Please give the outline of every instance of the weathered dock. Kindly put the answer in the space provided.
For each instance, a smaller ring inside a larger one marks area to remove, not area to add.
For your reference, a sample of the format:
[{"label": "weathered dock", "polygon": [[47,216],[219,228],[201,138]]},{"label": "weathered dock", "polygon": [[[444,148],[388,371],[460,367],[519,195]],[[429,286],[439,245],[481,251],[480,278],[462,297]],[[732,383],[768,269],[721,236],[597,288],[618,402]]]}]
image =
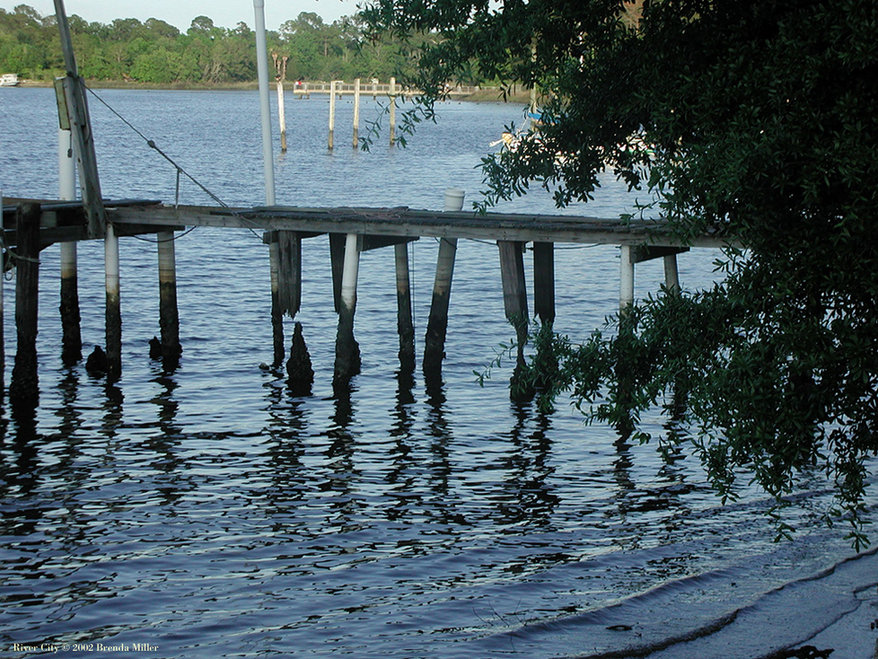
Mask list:
[{"label": "weathered dock", "polygon": [[[425,237],[440,238],[430,316],[426,333],[422,367],[427,378],[440,378],[457,240],[472,239],[496,243],[506,316],[524,344],[529,316],[523,257],[525,243],[534,244],[534,310],[544,323],[554,321],[554,247],[556,243],[607,244],[620,246],[620,309],[633,302],[634,264],[648,259],[664,258],[667,290],[678,289],[676,255],[692,247],[719,247],[727,243],[720,232],[702,235],[684,247],[664,221],[607,219],[594,217],[396,208],[341,208],[173,206],[150,200],[103,201],[107,224],[114,239],[137,234],[157,234],[160,301],[161,352],[166,368],[175,368],[181,353],[176,297],[175,234],[192,226],[260,230],[267,245],[266,273],[271,273],[273,323],[277,324],[284,313],[294,319],[301,305],[301,257],[303,240],[329,234],[329,260],[334,286],[334,305],[339,317],[333,381],[344,384],[360,371],[359,349],[354,334],[359,258],[363,251],[394,246],[395,256],[401,367],[413,370],[415,361],[407,243]],[[18,334],[24,342],[18,349],[29,355],[36,322],[37,251],[57,242],[67,243],[104,238],[89,232],[88,217],[81,202],[8,198],[3,207],[3,240],[8,253],[6,268],[16,265],[29,283],[16,290]],[[314,377],[298,331],[288,366],[292,388],[307,393],[311,382],[297,382],[299,364],[306,370],[305,379]],[[463,191],[448,191],[446,208],[461,208]],[[282,341],[275,348],[275,367],[279,367],[286,356]],[[39,227],[33,238],[26,238],[24,224]],[[118,378],[120,363],[107,374]],[[108,305],[118,305],[118,291],[115,298],[108,297]],[[108,262],[108,268],[118,269],[118,263]],[[22,356],[25,366],[34,361]],[[117,312],[107,314],[109,324]]]},{"label": "weathered dock", "polygon": [[[718,247],[726,243],[721,232],[706,233],[683,245],[665,222],[548,215],[463,212],[464,190],[446,190],[444,211],[419,210],[408,208],[300,208],[275,205],[267,89],[267,61],[261,3],[256,3],[258,48],[267,206],[242,208],[167,205],[151,200],[112,201],[103,198],[98,177],[93,137],[82,78],[78,75],[71,38],[62,0],[56,0],[56,11],[67,75],[56,80],[59,117],[59,200],[9,199],[2,206],[3,271],[16,267],[16,317],[17,348],[9,396],[14,408],[35,408],[38,398],[36,344],[40,250],[61,242],[63,359],[67,365],[81,358],[75,245],[82,240],[104,241],[106,295],[105,318],[106,351],[96,349],[85,365],[91,373],[102,372],[112,382],[120,378],[122,336],[119,237],[157,233],[160,338],[151,343],[150,355],[161,358],[166,371],[175,369],[181,355],[176,289],[175,234],[189,227],[243,228],[263,231],[271,285],[271,317],[274,339],[274,367],[280,367],[286,355],[283,336],[283,315],[295,318],[301,304],[302,240],[324,234],[329,236],[329,258],[338,323],[333,382],[343,386],[361,369],[360,352],[354,333],[360,253],[394,245],[401,369],[413,370],[415,359],[407,243],[427,236],[440,239],[422,366],[427,382],[440,380],[457,243],[460,238],[497,243],[505,316],[515,328],[519,341],[518,362],[521,366],[529,318],[523,254],[526,242],[534,245],[534,309],[543,322],[551,324],[556,316],[554,289],[554,246],[557,242],[620,245],[620,311],[634,302],[634,264],[648,259],[664,258],[666,290],[679,290],[675,255],[692,247]],[[309,393],[313,374],[300,326],[296,325],[287,369],[290,388],[300,396]],[[338,85],[330,83],[330,149],[333,145],[334,105]],[[82,202],[74,202],[74,154],[78,165]],[[3,371],[2,290],[0,286],[0,375]],[[390,80],[391,142],[396,93],[394,80]],[[360,83],[354,82],[355,105],[359,99]],[[279,94],[282,100],[282,70],[278,70]],[[358,118],[355,110],[354,147]]]}]

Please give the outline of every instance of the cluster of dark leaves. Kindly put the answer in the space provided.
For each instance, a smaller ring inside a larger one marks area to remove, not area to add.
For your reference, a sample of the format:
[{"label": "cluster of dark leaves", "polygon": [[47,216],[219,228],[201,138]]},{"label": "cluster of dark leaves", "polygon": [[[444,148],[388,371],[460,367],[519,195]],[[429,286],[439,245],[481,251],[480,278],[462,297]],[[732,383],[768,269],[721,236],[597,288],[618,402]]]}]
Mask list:
[{"label": "cluster of dark leaves", "polygon": [[552,377],[536,375],[546,364],[532,363],[532,380],[553,383],[543,390],[544,405],[563,390],[571,392],[588,418],[637,428],[641,413],[673,397],[682,437],[695,447],[712,482],[724,497],[734,497],[736,481],[745,472],[778,500],[794,489],[801,473],[822,468],[836,486],[838,508],[827,517],[846,517],[856,546],[866,541],[861,528],[870,461],[878,452],[878,253],[875,239],[878,198],[878,5],[867,0],[747,0],[719,3],[696,0],[621,2],[606,0],[489,2],[380,0],[365,14],[368,23],[398,34],[434,29],[440,37],[421,54],[418,86],[426,90],[425,108],[441,98],[444,83],[472,62],[504,81],[538,85],[544,119],[538,129],[523,133],[518,147],[485,159],[486,203],[525,193],[534,183],[552,190],[559,205],[591,198],[602,171],[611,171],[633,188],[648,188],[656,211],[671,222],[684,245],[708,231],[726,237],[730,245],[718,266],[726,277],[710,290],[660,295],[632,307],[610,334],[595,333],[581,345],[544,337]]}]

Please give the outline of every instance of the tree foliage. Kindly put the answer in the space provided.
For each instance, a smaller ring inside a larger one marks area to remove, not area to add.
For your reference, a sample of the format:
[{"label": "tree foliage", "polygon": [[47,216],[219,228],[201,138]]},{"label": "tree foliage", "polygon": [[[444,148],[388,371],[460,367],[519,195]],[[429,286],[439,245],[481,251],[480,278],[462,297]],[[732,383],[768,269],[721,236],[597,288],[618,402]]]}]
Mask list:
[{"label": "tree foliage", "polygon": [[863,503],[878,444],[878,244],[875,240],[878,179],[878,135],[875,110],[878,93],[878,4],[867,0],[735,0],[550,1],[546,0],[375,0],[362,14],[372,30],[400,37],[433,30],[439,39],[420,48],[418,75],[409,82],[428,91],[419,112],[429,114],[445,86],[477,63],[482,75],[538,86],[543,120],[538,130],[524,133],[518,147],[484,161],[488,203],[525,192],[532,184],[553,190],[558,205],[590,199],[602,171],[610,171],[633,187],[650,189],[653,209],[672,222],[684,243],[707,231],[721,232],[742,249],[727,249],[720,265],[726,277],[712,289],[676,295],[666,293],[639,304],[609,332],[593,334],[581,346],[554,340],[559,359],[548,397],[568,388],[591,420],[605,419],[636,428],[640,413],[675,398],[686,405],[672,406],[677,434],[659,441],[690,442],[712,481],[725,497],[734,496],[737,482],[746,474],[779,499],[794,490],[801,475],[822,469],[835,488],[839,506],[826,517],[849,519],[854,544],[862,542]]},{"label": "tree foliage", "polygon": [[[210,16],[195,16],[185,33],[159,19],[151,18],[143,22],[133,18],[117,19],[108,24],[90,23],[72,14],[69,20],[80,73],[88,80],[217,85],[256,80],[255,35],[244,22],[231,29],[216,26]],[[399,43],[387,39],[365,40],[363,24],[355,17],[344,17],[328,25],[315,13],[303,12],[296,18],[283,23],[279,31],[268,33],[269,48],[290,56],[288,74],[290,78],[325,80],[401,76],[409,63],[399,52]],[[46,80],[62,74],[63,66],[55,15],[43,16],[27,5],[19,5],[9,12],[0,8],[0,72],[15,72],[29,79]]]}]

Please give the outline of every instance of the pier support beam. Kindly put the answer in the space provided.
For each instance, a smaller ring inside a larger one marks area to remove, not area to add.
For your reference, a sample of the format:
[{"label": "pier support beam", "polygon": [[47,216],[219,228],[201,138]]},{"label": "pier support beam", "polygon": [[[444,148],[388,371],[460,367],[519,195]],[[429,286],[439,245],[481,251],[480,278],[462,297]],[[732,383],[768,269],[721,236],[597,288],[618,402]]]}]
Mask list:
[{"label": "pier support beam", "polygon": [[178,367],[182,349],[179,338],[179,318],[177,300],[174,233],[170,231],[164,231],[157,234],[157,242],[160,296],[159,315],[163,368],[167,371],[172,371]]},{"label": "pier support beam", "polygon": [[121,314],[120,289],[119,245],[115,227],[111,222],[107,222],[104,239],[105,255],[105,285],[106,289],[105,328],[107,367],[107,378],[109,382],[117,382],[121,376],[121,329],[122,325]]},{"label": "pier support beam", "polygon": [[17,347],[9,392],[10,402],[13,408],[21,410],[37,408],[39,395],[36,344],[38,321],[38,294],[40,241],[39,236],[40,206],[36,204],[23,204],[18,207],[16,218],[16,303],[15,316],[17,335]]},{"label": "pier support beam", "polygon": [[[441,238],[439,247],[432,299],[425,340],[425,349],[422,367],[427,379],[440,378],[442,361],[445,355],[444,348],[447,328],[450,293],[457,247],[457,238]],[[445,211],[461,211],[463,204],[464,190],[448,189],[445,193]]]},{"label": "pier support beam", "polygon": [[335,313],[339,313],[341,306],[342,277],[345,257],[345,248],[346,238],[345,234],[329,234],[331,270],[333,288],[333,298]]},{"label": "pier support beam", "polygon": [[408,252],[408,243],[394,245],[395,255],[396,287],[397,293],[397,325],[399,340],[399,351],[398,355],[402,371],[414,371],[415,357],[414,334]]},{"label": "pier support beam", "polygon": [[522,370],[525,366],[524,347],[527,341],[528,331],[528,316],[526,286],[523,259],[523,243],[515,241],[497,241],[499,251],[505,315],[507,319],[515,328],[517,344],[516,366],[512,375],[510,395],[515,399],[523,399],[530,398],[532,392],[523,390],[520,386],[520,379]]},{"label": "pier support beam", "polygon": [[283,322],[283,314],[279,299],[279,250],[276,231],[266,232],[264,239],[269,243],[271,295],[271,320],[273,339],[273,365],[276,369],[284,362],[285,352]]},{"label": "pier support beam", "polygon": [[[69,367],[82,359],[81,319],[78,294],[77,246],[75,242],[60,243],[60,311],[62,330],[62,362]],[[75,175],[76,165],[74,159],[72,134],[69,129],[59,128],[58,138],[59,198],[63,200],[74,200],[76,196],[75,187]]]},{"label": "pier support beam", "polygon": [[632,245],[621,245],[620,262],[620,314],[625,315],[633,304],[634,300],[634,269],[633,250]]},{"label": "pier support beam", "polygon": [[554,260],[554,243],[536,242],[533,244],[534,282],[534,312],[544,325],[552,325],[555,318]]},{"label": "pier support beam", "polygon": [[355,339],[353,330],[357,293],[356,294],[360,251],[358,234],[350,233],[346,235],[345,243],[339,314],[333,383],[337,385],[346,385],[352,377],[360,372],[361,364],[359,347]]},{"label": "pier support beam", "polygon": [[669,293],[676,294],[680,292],[679,276],[677,264],[676,254],[671,254],[663,256],[666,289]]}]

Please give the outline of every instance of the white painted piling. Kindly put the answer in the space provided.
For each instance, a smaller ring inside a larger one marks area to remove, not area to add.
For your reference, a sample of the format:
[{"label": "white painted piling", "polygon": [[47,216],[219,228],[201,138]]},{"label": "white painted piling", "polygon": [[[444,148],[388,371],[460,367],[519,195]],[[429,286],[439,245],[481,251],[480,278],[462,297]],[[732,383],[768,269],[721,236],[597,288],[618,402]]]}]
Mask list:
[{"label": "white painted piling", "polygon": [[258,76],[262,133],[265,186],[266,205],[275,205],[275,188],[271,131],[268,68],[268,59],[264,13],[264,0],[254,0],[257,59],[257,72]]},{"label": "white painted piling", "polygon": [[349,309],[354,309],[356,304],[356,295],[359,261],[359,255],[358,238],[357,234],[350,233],[346,235],[344,259],[341,293],[341,299],[343,306]]},{"label": "white painted piling", "polygon": [[353,123],[353,148],[357,150],[359,141],[358,137],[360,118],[360,78],[356,78],[354,81],[354,100]]},{"label": "white painted piling", "polygon": [[667,291],[675,294],[680,292],[679,275],[678,271],[676,254],[671,254],[663,257],[664,265],[665,283]]},{"label": "white painted piling", "polygon": [[634,262],[632,256],[632,245],[621,245],[620,262],[620,313],[625,313],[634,302]]},{"label": "white painted piling", "polygon": [[328,149],[331,150],[334,148],[334,134],[335,114],[336,92],[336,82],[334,79],[330,84],[330,97],[328,139]]},{"label": "white painted piling", "polygon": [[[60,309],[62,328],[62,362],[70,366],[81,358],[81,346],[80,312],[78,296],[77,245],[75,241],[60,243],[60,276],[61,280]],[[76,184],[75,177],[76,167],[72,133],[69,129],[59,128],[58,141],[59,200],[76,200]]]},{"label": "white painted piling", "polygon": [[285,117],[284,85],[282,80],[278,79],[276,83],[277,89],[278,113],[281,147],[281,152],[285,153],[287,150],[287,137]]},{"label": "white painted piling", "polygon": [[390,99],[389,114],[389,127],[390,137],[389,142],[391,146],[395,145],[396,139],[395,135],[396,127],[396,81],[395,77],[391,77],[389,81],[389,95]]},{"label": "white painted piling", "polygon": [[111,222],[107,222],[104,240],[105,253],[106,321],[106,335],[107,377],[110,382],[116,382],[121,377],[121,319],[119,250],[118,238],[114,226]]}]

